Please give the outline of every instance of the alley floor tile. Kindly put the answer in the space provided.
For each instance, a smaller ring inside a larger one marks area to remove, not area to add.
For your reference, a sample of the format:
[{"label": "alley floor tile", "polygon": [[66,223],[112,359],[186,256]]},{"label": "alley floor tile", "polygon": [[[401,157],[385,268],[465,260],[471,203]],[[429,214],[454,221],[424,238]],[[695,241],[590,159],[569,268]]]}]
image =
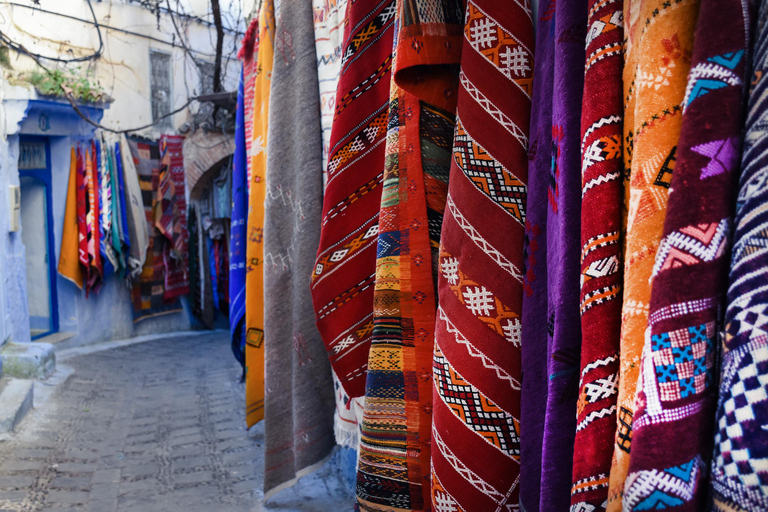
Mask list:
[{"label": "alley floor tile", "polygon": [[42,408],[33,411],[21,426],[21,431],[0,443],[0,511],[37,512],[49,510],[131,512],[234,512],[279,510],[289,512],[351,512],[353,501],[339,471],[338,455],[333,457],[325,466],[264,503],[262,497],[264,454],[262,424],[249,436],[244,424],[244,388],[237,380],[241,372],[231,353],[228,333],[216,332],[207,335],[175,336],[72,357],[65,362],[75,371],[60,385]]}]

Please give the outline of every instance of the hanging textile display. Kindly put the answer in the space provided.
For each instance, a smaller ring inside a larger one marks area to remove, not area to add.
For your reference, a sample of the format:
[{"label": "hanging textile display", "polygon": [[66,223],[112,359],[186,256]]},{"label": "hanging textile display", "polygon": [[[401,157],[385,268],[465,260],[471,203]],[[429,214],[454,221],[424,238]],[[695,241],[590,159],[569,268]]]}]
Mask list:
[{"label": "hanging textile display", "polygon": [[583,85],[587,12],[587,0],[558,2],[555,8],[554,86],[553,93],[551,163],[549,180],[546,228],[547,244],[546,248],[548,301],[547,316],[548,345],[547,350],[547,375],[548,387],[542,449],[542,467],[540,509],[544,511],[553,510],[566,510],[569,506],[578,391],[581,339],[579,309],[579,272],[581,188],[580,157],[580,123]]},{"label": "hanging textile display", "polygon": [[[726,283],[733,189],[738,179],[741,138],[746,46],[749,34],[748,0],[701,0],[687,85],[682,103],[682,123],[662,236],[652,273],[653,279],[648,327],[649,333],[645,340],[633,425],[629,473],[624,487],[624,510],[643,510],[673,504],[680,510],[698,511],[705,508],[708,487],[705,478],[712,452],[714,410],[717,396],[714,375],[718,313]],[[734,431],[730,425],[722,431]]]},{"label": "hanging textile display", "polygon": [[90,148],[86,149],[85,160],[85,176],[84,185],[87,191],[87,205],[86,210],[88,265],[90,269],[88,273],[89,277],[86,292],[86,297],[92,292],[99,290],[104,276],[104,269],[100,253],[99,200],[98,167],[96,157],[96,143],[91,141]]},{"label": "hanging textile display", "polygon": [[135,322],[152,317],[182,311],[181,305],[178,299],[166,300],[165,295],[165,267],[164,258],[166,239],[155,226],[155,201],[158,196],[160,155],[158,143],[130,139],[128,143],[138,175],[148,232],[150,234],[145,263],[140,274],[132,280],[133,317]]},{"label": "hanging textile display", "polygon": [[[768,422],[768,396],[765,391],[768,378],[768,328],[765,321],[765,312],[768,305],[768,255],[766,241],[768,222],[768,193],[765,128],[768,112],[765,107],[766,73],[768,66],[768,2],[760,0],[752,46],[752,72],[741,162],[742,171],[738,184],[725,318],[725,335],[722,346],[719,397],[716,415],[711,481],[711,492],[714,503],[713,510],[721,511],[742,510],[768,510],[768,438],[765,433]],[[721,148],[717,154],[727,157],[723,161],[710,151],[703,154],[711,158],[702,171],[701,178],[723,180],[722,173],[733,174],[738,160],[738,133],[732,130],[722,132],[728,138],[718,146],[704,146]],[[720,47],[724,53],[729,48],[738,53],[743,34],[741,11],[737,11],[744,2],[730,1],[727,21],[722,16],[710,22],[732,29],[731,34],[717,32],[723,42],[731,43],[729,47]],[[737,87],[727,87],[725,82],[714,82],[725,92],[730,103],[736,98]],[[746,52],[735,65],[733,75],[723,75],[734,79],[750,55]],[[729,58],[713,57],[722,66],[735,60],[739,54],[734,52]],[[711,1],[702,0],[702,17],[711,12]],[[718,111],[724,111],[724,105],[718,105]]]},{"label": "hanging textile display", "polygon": [[161,156],[158,187],[156,192],[155,215],[155,227],[169,240],[164,245],[163,257],[165,268],[165,300],[171,300],[189,293],[189,285],[187,273],[188,264],[187,260],[188,250],[187,212],[185,190],[184,164],[182,151],[183,137],[164,135],[160,138],[160,152]]},{"label": "hanging textile display", "polygon": [[99,220],[100,235],[99,242],[100,251],[104,267],[104,278],[119,269],[118,258],[112,244],[112,220],[113,216],[112,177],[109,167],[109,159],[106,145],[102,134],[94,140],[95,147],[94,154],[95,159],[94,172],[98,184]]},{"label": "hanging textile display", "polygon": [[86,156],[86,152],[80,144],[76,149],[76,206],[78,233],[78,254],[79,262],[83,269],[84,279],[84,286],[87,297],[90,289],[90,277],[91,267],[89,261],[89,253],[88,249],[89,239],[88,233],[90,224],[87,218],[87,214],[89,201],[88,192],[88,185],[85,160]]},{"label": "hanging textile display", "polygon": [[433,262],[437,260],[443,213],[445,209],[458,81],[455,76],[461,56],[462,12],[461,2],[430,0],[401,0],[396,3],[399,34],[395,34],[395,68],[398,77],[392,84],[380,215],[374,298],[374,327],[369,356],[357,483],[357,499],[360,510],[373,511],[385,508],[418,511],[431,509],[430,441],[432,437],[432,369],[437,298]]},{"label": "hanging textile display", "polygon": [[365,376],[373,324],[373,285],[375,274],[376,247],[384,156],[388,98],[392,63],[392,34],[396,7],[394,3],[360,0],[350,5],[329,151],[328,178],[324,199],[320,244],[312,276],[311,288],[317,324],[336,374],[349,397],[362,397],[365,393]]},{"label": "hanging textile display", "polygon": [[537,27],[530,132],[529,167],[526,212],[524,255],[525,273],[523,277],[523,294],[521,332],[522,383],[521,402],[521,436],[520,502],[523,509],[534,512],[539,510],[542,469],[542,446],[547,398],[547,347],[548,343],[547,314],[547,238],[546,227],[549,204],[548,194],[552,161],[552,98],[554,70],[554,28],[555,0],[539,4]]},{"label": "hanging textile display", "polygon": [[271,80],[273,65],[275,36],[274,27],[275,23],[274,4],[272,0],[263,0],[259,14],[259,24],[260,28],[254,98],[251,168],[248,217],[247,222],[245,323],[246,321],[246,422],[249,427],[264,418],[264,259],[263,240],[264,218],[264,204],[266,195],[266,151]]},{"label": "hanging textile display", "polygon": [[120,159],[125,187],[125,197],[127,233],[130,244],[127,262],[130,278],[136,277],[140,272],[146,261],[149,242],[149,232],[146,217],[146,212],[142,197],[142,192],[136,166],[125,134],[119,135]]},{"label": "hanging textile display", "polygon": [[332,126],[334,120],[336,95],[342,59],[344,29],[346,24],[347,0],[313,0],[315,46],[317,61],[318,80],[320,99],[321,123],[323,150],[322,158],[323,174],[323,186],[327,181],[327,168]]},{"label": "hanging textile display", "polygon": [[128,199],[125,177],[119,140],[113,137],[110,144],[113,151],[113,161],[118,185],[117,189],[119,200],[119,211],[120,221],[118,233],[121,251],[121,268],[123,276],[127,278],[129,270],[128,261],[130,253],[130,233],[127,216],[128,208],[127,204]]},{"label": "hanging textile display", "polygon": [[77,158],[76,151],[73,146],[70,151],[70,169],[67,190],[65,211],[63,221],[62,235],[58,267],[58,273],[73,283],[80,289],[83,285],[83,268],[80,264],[79,255],[79,235],[77,205],[77,172]]},{"label": "hanging textile display", "polygon": [[[254,111],[256,87],[255,83],[258,73],[258,56],[260,31],[259,26],[260,16],[256,15],[251,21],[241,42],[241,47],[238,53],[238,59],[242,62],[243,86],[243,101],[244,105],[243,114],[243,125],[245,140],[246,176],[248,184],[251,180],[251,169],[253,141]],[[246,196],[251,191],[246,186]],[[255,146],[263,145],[261,141]]]},{"label": "hanging textile display", "polygon": [[277,16],[275,28],[275,63],[270,90],[269,133],[267,140],[267,190],[264,227],[265,378],[268,383],[265,398],[265,463],[264,492],[267,497],[318,467],[334,447],[333,424],[334,398],[329,364],[322,340],[315,324],[311,297],[307,293],[307,285],[319,243],[322,203],[322,145],[312,5],[304,0],[280,0],[281,15]]},{"label": "hanging textile display", "polygon": [[[245,368],[245,338],[244,334],[246,259],[247,214],[248,196],[247,166],[245,128],[245,114],[244,71],[241,70],[238,92],[235,132],[235,153],[233,157],[232,186],[232,203],[230,233],[229,298],[230,305],[229,314],[230,331],[233,353],[240,364]],[[194,291],[199,294],[199,289]]]},{"label": "hanging textile display", "polygon": [[622,226],[623,170],[622,147],[623,93],[622,81],[623,59],[623,26],[621,2],[590,0],[581,122],[581,163],[582,167],[580,312],[582,337],[580,374],[570,507],[580,510],[602,509],[607,497],[614,438],[616,430],[616,408],[618,388],[619,340],[621,320],[622,252],[620,231]]},{"label": "hanging textile display", "polygon": [[625,34],[627,39],[624,78],[625,118],[624,123],[624,161],[628,180],[625,184],[626,226],[624,295],[620,347],[620,367],[616,439],[610,477],[608,511],[621,510],[623,491],[629,465],[636,391],[644,338],[648,320],[654,260],[662,234],[670,183],[676,160],[683,102],[693,43],[693,34],[699,7],[699,0],[682,0],[673,3],[662,0],[643,0],[624,3]]},{"label": "hanging textile display", "polygon": [[[516,507],[519,501],[520,450],[519,435],[521,374],[520,359],[523,247],[525,219],[528,132],[531,103],[534,35],[529,2],[502,7],[488,0],[469,0],[466,5],[455,136],[446,211],[443,223],[439,259],[439,305],[435,330],[432,456],[432,505],[435,510],[487,511]],[[489,27],[492,37],[485,39],[477,27]]]},{"label": "hanging textile display", "polygon": [[[327,181],[328,157],[335,113],[336,97],[344,47],[344,33],[347,22],[347,0],[313,0],[315,44],[317,57],[318,80],[320,100],[323,153],[322,159],[324,188]],[[337,445],[356,449],[359,439],[359,423],[362,413],[362,397],[350,397],[335,372],[332,373],[336,402],[336,411],[334,417],[334,428]]]}]

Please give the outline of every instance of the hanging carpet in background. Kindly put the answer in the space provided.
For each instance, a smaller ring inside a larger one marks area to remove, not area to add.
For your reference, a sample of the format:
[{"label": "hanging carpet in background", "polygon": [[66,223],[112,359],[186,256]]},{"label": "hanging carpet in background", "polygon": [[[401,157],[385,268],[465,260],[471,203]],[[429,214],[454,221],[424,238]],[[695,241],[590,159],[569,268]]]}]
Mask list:
[{"label": "hanging carpet in background", "polygon": [[189,293],[189,285],[187,273],[188,240],[184,166],[182,150],[183,136],[162,135],[159,145],[161,159],[154,208],[155,226],[168,241],[164,246],[163,259],[165,267],[165,300],[171,300]]},{"label": "hanging carpet in background", "polygon": [[134,322],[150,317],[182,311],[181,305],[178,299],[167,301],[165,297],[165,266],[163,257],[167,240],[155,226],[153,208],[156,195],[159,185],[159,174],[160,156],[158,143],[143,140],[127,139],[137,172],[145,213],[145,220],[148,224],[148,231],[150,235],[145,263],[140,274],[132,281],[132,296],[134,311]]},{"label": "hanging carpet in background", "polygon": [[259,16],[259,39],[255,82],[249,184],[249,201],[247,225],[246,264],[246,308],[245,312],[246,332],[246,422],[249,427],[264,418],[264,235],[264,204],[266,196],[266,173],[267,143],[270,90],[273,68],[275,36],[275,19],[274,4],[272,0],[264,0],[261,5]]},{"label": "hanging carpet in background", "polygon": [[441,228],[447,193],[458,81],[458,65],[461,54],[462,5],[460,1],[420,0],[398,0],[396,4],[400,34],[395,34],[395,78],[392,82],[379,226],[374,297],[374,324],[369,356],[357,483],[357,499],[360,510],[431,510],[430,448],[432,436],[432,371],[436,306],[436,268]]},{"label": "hanging carpet in background", "polygon": [[[230,307],[229,311],[230,333],[233,353],[240,364],[245,368],[245,337],[244,333],[245,301],[247,219],[248,193],[246,146],[245,130],[244,83],[244,72],[241,71],[238,92],[235,133],[235,152],[233,158],[232,183],[232,197],[230,233],[229,298]],[[199,294],[199,289],[193,288],[193,293]],[[190,255],[194,251],[190,247]]]},{"label": "hanging carpet in background", "polygon": [[82,288],[84,276],[83,267],[81,267],[78,253],[79,247],[79,235],[77,205],[77,163],[77,156],[74,146],[70,151],[70,170],[67,190],[65,212],[63,220],[62,236],[58,266],[58,273],[73,283],[79,288]]},{"label": "hanging carpet in background", "polygon": [[[245,140],[246,175],[247,183],[251,181],[251,162],[252,152],[255,97],[255,81],[257,76],[258,64],[256,57],[258,56],[260,31],[259,26],[259,16],[255,16],[251,21],[241,42],[238,58],[242,63],[243,99],[244,106],[243,111],[243,124]],[[251,192],[246,187],[246,195]]]},{"label": "hanging carpet in background", "polygon": [[621,236],[623,188],[622,130],[623,110],[623,28],[622,3],[590,0],[581,122],[581,168],[582,172],[580,309],[582,339],[580,372],[581,376],[577,410],[571,495],[571,506],[577,510],[603,510],[607,497],[616,421],[623,272]]},{"label": "hanging carpet in background", "polygon": [[125,191],[126,220],[128,237],[130,241],[130,247],[127,259],[127,263],[131,279],[139,274],[146,260],[149,241],[149,227],[146,221],[146,212],[142,197],[142,192],[135,162],[127,139],[123,133],[119,137],[121,169],[122,168]]},{"label": "hanging carpet in background", "polygon": [[320,100],[323,152],[322,156],[323,176],[323,186],[327,181],[327,169],[329,148],[335,114],[336,97],[342,60],[347,10],[348,0],[313,0],[314,30]]},{"label": "hanging carpet in background", "polygon": [[624,290],[620,347],[620,367],[616,437],[609,487],[608,510],[614,512],[622,509],[622,498],[629,465],[636,392],[646,328],[649,321],[649,307],[654,259],[661,241],[669,188],[676,162],[687,76],[690,68],[694,31],[700,0],[681,0],[674,2],[663,0],[636,0],[624,4],[626,48],[624,75],[624,99],[625,103],[624,140],[626,228]]},{"label": "hanging carpet in background", "polygon": [[[435,510],[489,511],[517,508],[519,502],[521,366],[520,362],[523,248],[525,226],[528,132],[530,119],[534,33],[528,1],[503,7],[489,0],[469,0],[466,6],[453,157],[439,256],[439,305],[435,330],[432,453],[432,505]],[[477,27],[487,27],[489,36]]]},{"label": "hanging carpet in background", "polygon": [[104,266],[101,258],[100,245],[99,210],[99,198],[98,169],[96,155],[96,144],[92,141],[89,147],[85,152],[85,169],[84,186],[87,192],[87,200],[86,211],[88,264],[89,270],[86,291],[86,297],[92,292],[98,292],[103,281],[104,275]]}]

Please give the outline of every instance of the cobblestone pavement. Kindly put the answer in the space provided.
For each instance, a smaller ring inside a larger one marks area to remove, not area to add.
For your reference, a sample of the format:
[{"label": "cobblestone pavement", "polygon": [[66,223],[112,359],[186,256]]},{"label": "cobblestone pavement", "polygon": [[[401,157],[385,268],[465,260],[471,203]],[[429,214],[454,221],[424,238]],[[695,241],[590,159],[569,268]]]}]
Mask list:
[{"label": "cobblestone pavement", "polygon": [[75,372],[53,391],[47,404],[31,413],[21,426],[21,432],[0,443],[0,511],[82,510],[91,512],[238,511],[260,511],[264,510],[341,512],[351,510],[352,499],[339,475],[337,455],[317,472],[302,479],[297,485],[278,494],[265,506],[261,497],[263,477],[263,427],[257,427],[249,436],[244,427],[243,386],[236,381],[240,370],[230,351],[227,333],[217,333],[194,336],[167,338],[74,357],[65,362]]}]

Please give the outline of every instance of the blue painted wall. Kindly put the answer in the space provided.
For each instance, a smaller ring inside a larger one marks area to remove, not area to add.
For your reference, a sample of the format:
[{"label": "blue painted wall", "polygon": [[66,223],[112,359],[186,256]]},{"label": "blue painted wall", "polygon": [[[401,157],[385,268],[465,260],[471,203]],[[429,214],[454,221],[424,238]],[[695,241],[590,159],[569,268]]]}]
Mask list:
[{"label": "blue painted wall", "polygon": [[[126,282],[116,275],[109,276],[100,292],[86,299],[83,291],[67,280],[57,275],[58,300],[60,331],[74,333],[74,337],[67,341],[67,347],[140,335],[191,329],[187,302],[183,299],[184,311],[133,323],[130,289]],[[5,260],[0,268],[4,279],[2,300],[6,314],[3,338],[19,342],[29,341],[29,318],[27,312],[25,254],[20,232],[8,233],[9,201],[7,194],[8,186],[19,184],[17,163],[18,159],[19,134],[8,136],[5,145],[0,141],[0,246]],[[78,141],[92,138],[94,128],[79,117],[68,105],[52,101],[31,101],[26,107],[26,115],[20,124],[18,133],[25,135],[40,135],[48,137],[50,142],[54,225],[54,249],[57,262],[59,257],[69,175],[70,147]],[[104,110],[91,108],[87,112],[98,123]]]}]

